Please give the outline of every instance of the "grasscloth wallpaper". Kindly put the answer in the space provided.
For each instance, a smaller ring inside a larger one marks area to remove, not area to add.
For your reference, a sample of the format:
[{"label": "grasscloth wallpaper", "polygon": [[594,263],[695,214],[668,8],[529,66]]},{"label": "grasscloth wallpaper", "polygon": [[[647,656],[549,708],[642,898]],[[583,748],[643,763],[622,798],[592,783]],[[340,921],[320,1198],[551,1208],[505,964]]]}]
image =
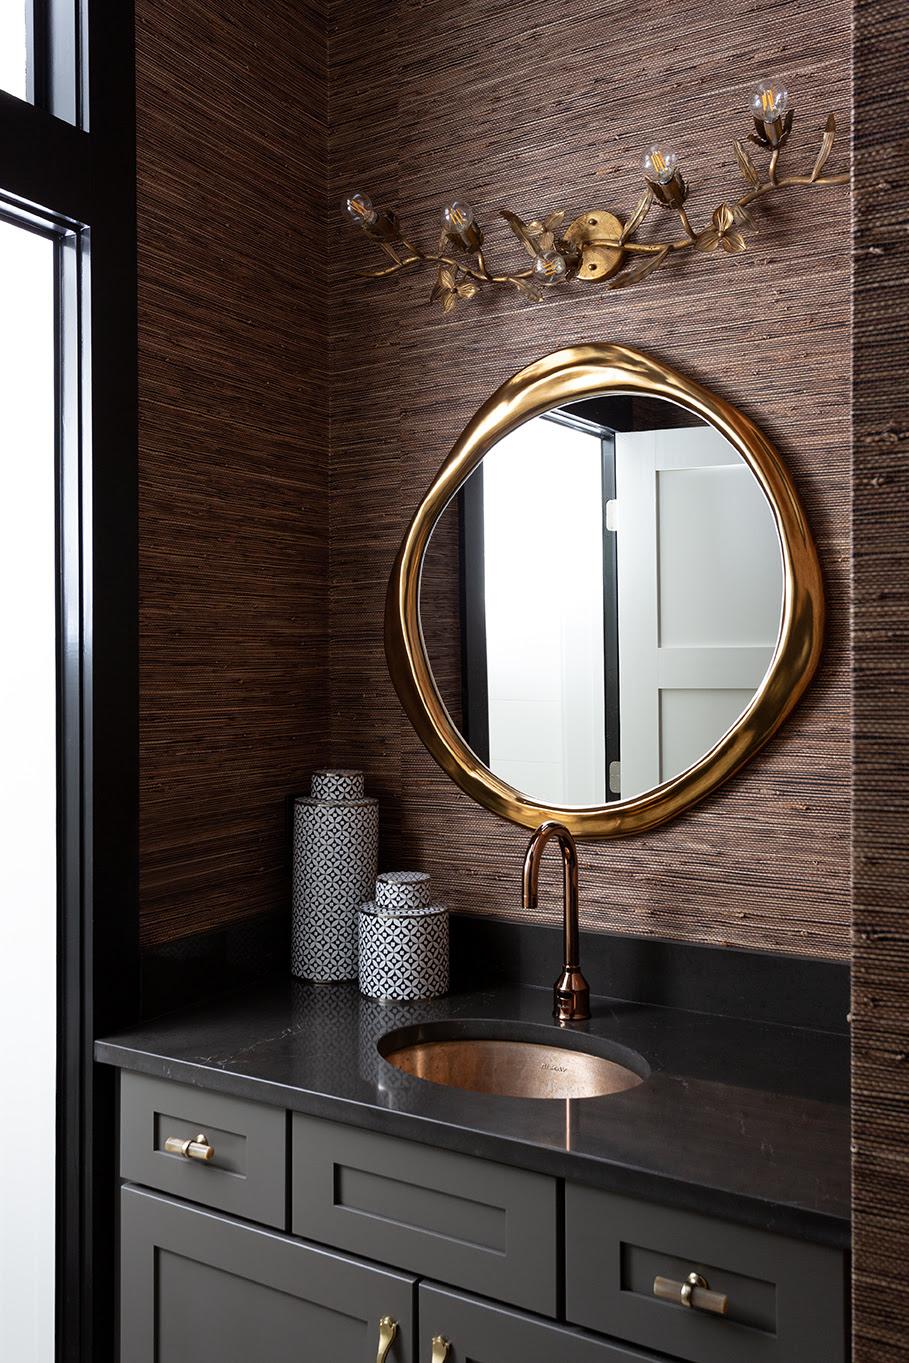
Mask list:
[{"label": "grasscloth wallpaper", "polygon": [[855,10],[856,152],[855,282],[854,295],[855,342],[854,623],[855,715],[854,802],[855,910],[853,974],[854,1275],[855,1363],[903,1363],[909,1350],[909,918],[909,590],[906,561],[909,520],[909,329],[905,297],[909,266],[909,199],[905,179],[892,171],[905,157],[909,104],[905,75],[909,53],[909,11],[900,0],[862,0]]},{"label": "grasscloth wallpaper", "polygon": [[[515,249],[495,213],[503,204],[528,217],[551,208],[632,207],[640,191],[640,153],[657,137],[677,145],[692,185],[691,212],[698,224],[740,183],[730,141],[747,130],[750,88],[757,76],[784,70],[794,91],[798,132],[791,155],[809,170],[826,113],[836,110],[848,145],[851,13],[845,0],[787,0],[770,8],[741,0],[697,11],[584,0],[570,12],[497,0],[466,0],[454,5],[345,0],[330,9],[332,277],[331,732],[333,759],[364,767],[383,808],[383,861],[428,866],[450,904],[467,912],[519,915],[519,870],[526,836],[473,805],[433,766],[406,722],[386,674],[381,627],[385,583],[400,536],[440,462],[478,403],[515,370],[554,348],[602,338],[648,349],[742,407],[767,431],[788,460],[813,525],[825,571],[830,620],[820,678],[778,739],[735,781],[690,815],[649,837],[582,847],[582,916],[589,927],[832,957],[848,956],[850,903],[850,207],[843,190],[817,191],[768,205],[748,254],[680,260],[634,291],[570,290],[536,307],[508,297],[474,303],[447,317],[428,305],[425,276],[365,285],[355,272],[374,263],[369,243],[344,226],[336,205],[354,185],[400,208],[409,229],[434,242],[440,205],[454,193],[471,198],[485,224],[490,255]],[[537,917],[554,921],[558,911],[555,871]]]},{"label": "grasscloth wallpaper", "polygon": [[325,280],[309,263],[322,260],[326,217],[327,32],[319,6],[285,0],[252,5],[199,0],[137,0],[140,457],[140,632],[141,928],[146,948],[284,906],[288,882],[285,800],[327,756],[328,425]]},{"label": "grasscloth wallpaper", "polygon": [[[739,0],[703,11],[582,2],[570,14],[497,0],[452,4],[365,0],[320,4],[137,0],[140,311],[142,938],[148,949],[286,908],[288,851],[284,801],[323,760],[363,763],[383,806],[383,862],[429,865],[454,907],[516,916],[522,835],[475,808],[439,774],[409,732],[386,675],[380,627],[385,581],[401,532],[441,459],[477,403],[513,370],[551,349],[590,337],[644,346],[740,405],[766,429],[789,461],[819,541],[831,613],[825,657],[814,690],[766,753],[721,793],[680,822],[643,840],[583,847],[584,922],[591,926],[846,959],[854,862],[855,1363],[897,1363],[909,1337],[906,1231],[909,1087],[906,607],[907,460],[906,197],[898,167],[906,118],[907,9],[897,0],[856,0],[855,475],[850,418],[850,212],[843,193],[816,194],[773,204],[746,257],[691,259],[632,293],[574,292],[536,309],[502,299],[445,318],[427,308],[425,279],[365,287],[354,272],[372,261],[365,242],[341,224],[337,200],[356,182],[403,209],[413,229],[434,238],[438,205],[452,192],[471,196],[489,224],[503,203],[527,215],[549,207],[630,206],[637,194],[639,153],[654,137],[670,137],[683,152],[698,222],[737,179],[728,139],[743,124],[751,79],[776,68],[794,87],[802,159],[831,107],[849,127],[851,12],[845,0],[786,0],[772,7]],[[555,878],[539,917],[555,917]],[[491,245],[511,249],[505,231],[491,227]]]}]

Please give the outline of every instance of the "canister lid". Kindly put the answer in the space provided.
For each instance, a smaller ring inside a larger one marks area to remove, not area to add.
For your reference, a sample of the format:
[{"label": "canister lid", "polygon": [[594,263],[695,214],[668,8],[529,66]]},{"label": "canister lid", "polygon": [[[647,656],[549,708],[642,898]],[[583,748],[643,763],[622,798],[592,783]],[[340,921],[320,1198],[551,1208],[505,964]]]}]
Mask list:
[{"label": "canister lid", "polygon": [[310,793],[312,798],[329,800],[362,799],[365,793],[365,780],[363,772],[349,769],[322,769],[314,772],[311,778],[311,789]]},{"label": "canister lid", "polygon": [[375,904],[380,911],[394,911],[399,909],[427,907],[430,903],[430,876],[427,872],[402,870],[381,872],[377,878],[375,890]]}]

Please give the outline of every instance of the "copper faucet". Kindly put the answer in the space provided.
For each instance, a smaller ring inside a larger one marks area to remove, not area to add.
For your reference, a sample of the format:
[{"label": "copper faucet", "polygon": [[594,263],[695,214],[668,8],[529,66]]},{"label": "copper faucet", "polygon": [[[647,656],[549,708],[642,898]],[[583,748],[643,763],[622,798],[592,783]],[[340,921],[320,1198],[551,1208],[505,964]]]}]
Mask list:
[{"label": "copper faucet", "polygon": [[564,931],[563,969],[554,986],[554,1016],[560,1024],[585,1020],[590,1017],[588,984],[580,968],[579,956],[578,881],[578,855],[574,838],[566,827],[555,821],[547,821],[538,828],[530,840],[525,857],[523,871],[523,904],[525,910],[537,909],[539,869],[543,851],[550,838],[555,837],[559,842],[564,868]]}]

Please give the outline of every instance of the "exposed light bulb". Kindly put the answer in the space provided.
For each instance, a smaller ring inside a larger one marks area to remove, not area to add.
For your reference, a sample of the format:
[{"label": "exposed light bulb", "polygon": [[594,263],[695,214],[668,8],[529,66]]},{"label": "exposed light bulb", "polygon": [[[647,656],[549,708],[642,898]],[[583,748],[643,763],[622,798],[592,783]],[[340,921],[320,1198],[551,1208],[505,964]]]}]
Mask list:
[{"label": "exposed light bulb", "polygon": [[354,191],[345,200],[344,207],[351,220],[364,229],[371,227],[376,221],[378,216],[369,197],[359,191]]},{"label": "exposed light bulb", "polygon": [[659,184],[669,184],[674,178],[678,170],[679,158],[676,152],[662,145],[654,145],[648,150],[643,159],[643,168],[646,178]]},{"label": "exposed light bulb", "polygon": [[754,117],[765,124],[771,125],[784,117],[789,108],[789,92],[778,79],[772,78],[764,81],[753,94],[751,104]]},{"label": "exposed light bulb", "polygon": [[537,255],[534,260],[533,268],[534,276],[538,283],[548,286],[558,284],[564,279],[567,272],[567,263],[564,256],[556,250],[548,250]]},{"label": "exposed light bulb", "polygon": [[475,217],[474,211],[471,205],[462,201],[456,200],[443,208],[441,215],[443,227],[449,236],[460,238],[466,234],[474,223]]}]

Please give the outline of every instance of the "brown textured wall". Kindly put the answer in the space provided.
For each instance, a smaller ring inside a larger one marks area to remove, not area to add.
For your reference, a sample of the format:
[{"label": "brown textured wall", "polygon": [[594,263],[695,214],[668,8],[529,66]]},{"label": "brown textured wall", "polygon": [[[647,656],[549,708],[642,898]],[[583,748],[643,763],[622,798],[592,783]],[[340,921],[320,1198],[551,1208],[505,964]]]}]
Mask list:
[{"label": "brown textured wall", "polygon": [[[831,610],[826,651],[818,681],[777,740],[737,779],[687,817],[648,837],[582,848],[583,916],[589,927],[842,958],[849,952],[850,689],[849,610],[851,458],[849,404],[850,203],[844,190],[816,190],[768,206],[748,255],[681,260],[638,289],[617,293],[577,286],[537,307],[506,296],[464,307],[450,318],[427,306],[429,280],[415,277],[367,285],[354,272],[373,263],[368,242],[342,225],[336,206],[345,188],[358,185],[401,210],[409,229],[435,242],[440,204],[455,193],[471,198],[488,230],[489,255],[519,259],[495,213],[503,203],[528,217],[551,208],[632,207],[640,191],[639,157],[649,141],[666,136],[679,146],[693,188],[692,215],[700,224],[738,181],[730,138],[747,130],[749,87],[762,73],[786,72],[798,107],[793,160],[809,169],[826,112],[837,110],[847,145],[850,102],[850,9],[847,0],[786,0],[771,7],[743,0],[697,11],[581,0],[570,13],[500,0],[463,0],[457,5],[335,0],[330,10],[332,224],[338,245],[331,302],[332,364],[331,706],[333,759],[364,766],[383,807],[383,861],[427,865],[452,906],[468,911],[519,914],[519,866],[526,835],[473,805],[430,761],[405,720],[387,677],[380,630],[386,580],[400,536],[442,458],[478,403],[512,372],[553,348],[601,338],[648,349],[748,411],[776,442],[791,466],[819,543]],[[539,910],[545,920],[557,913],[553,894]]]},{"label": "brown textured wall", "polygon": [[234,0],[137,0],[137,34],[141,585],[141,927],[145,947],[284,906],[287,900],[286,799],[327,756],[328,424],[324,255],[327,119],[326,22],[320,4],[276,0],[257,6]]},{"label": "brown textured wall", "polygon": [[854,835],[855,926],[853,980],[855,1363],[903,1363],[909,1353],[909,855],[909,581],[906,556],[909,539],[909,330],[905,297],[909,266],[909,204],[905,176],[906,137],[909,126],[906,68],[909,57],[909,11],[901,0],[860,0],[855,9],[855,240],[854,341],[855,488],[854,495],[854,676],[855,698]]}]

